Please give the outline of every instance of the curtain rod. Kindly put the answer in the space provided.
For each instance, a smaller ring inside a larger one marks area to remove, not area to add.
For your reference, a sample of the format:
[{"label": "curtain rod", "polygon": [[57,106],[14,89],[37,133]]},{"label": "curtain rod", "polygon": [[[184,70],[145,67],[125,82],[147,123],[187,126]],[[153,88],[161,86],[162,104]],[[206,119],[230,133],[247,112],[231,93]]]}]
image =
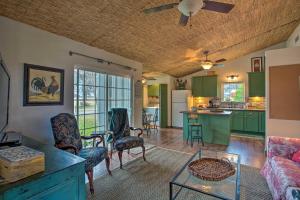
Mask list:
[{"label": "curtain rod", "polygon": [[128,66],[116,63],[109,61],[103,59],[90,56],[83,54],[77,52],[69,51],[69,54],[70,56],[75,55],[84,57],[95,60],[100,63],[105,63],[109,65],[112,64],[119,66],[127,70],[131,70],[136,71],[136,69]]}]

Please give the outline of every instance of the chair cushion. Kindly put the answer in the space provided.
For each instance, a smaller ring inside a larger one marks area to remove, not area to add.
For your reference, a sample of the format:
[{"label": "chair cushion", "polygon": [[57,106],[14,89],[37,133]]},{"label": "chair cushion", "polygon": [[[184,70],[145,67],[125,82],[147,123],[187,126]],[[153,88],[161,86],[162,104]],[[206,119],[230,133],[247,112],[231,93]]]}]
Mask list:
[{"label": "chair cushion", "polygon": [[278,156],[274,156],[271,160],[271,164],[272,170],[275,174],[277,180],[280,181],[280,189],[282,193],[284,193],[288,187],[299,187],[300,185],[300,164],[286,158],[285,158]]},{"label": "chair cushion", "polygon": [[108,157],[108,152],[107,148],[103,147],[93,147],[89,148],[85,148],[81,150],[78,154],[78,156],[82,157],[82,158],[86,159],[85,164],[85,171],[89,171],[90,170],[98,164],[103,160]]},{"label": "chair cushion", "polygon": [[120,151],[133,148],[140,146],[141,146],[145,143],[144,142],[143,138],[142,138],[135,136],[126,136],[128,137],[124,137],[120,139],[116,140],[115,145],[116,150]]}]

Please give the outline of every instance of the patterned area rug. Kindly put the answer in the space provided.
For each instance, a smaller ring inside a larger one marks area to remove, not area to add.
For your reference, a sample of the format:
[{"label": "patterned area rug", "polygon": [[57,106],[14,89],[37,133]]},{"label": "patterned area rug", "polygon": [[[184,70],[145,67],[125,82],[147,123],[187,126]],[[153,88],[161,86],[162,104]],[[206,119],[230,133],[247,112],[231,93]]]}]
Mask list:
[{"label": "patterned area rug", "polygon": [[[88,199],[99,200],[165,200],[169,199],[169,181],[189,158],[192,155],[160,148],[156,148],[146,154],[147,162],[145,162],[140,158],[126,164],[123,170],[117,169],[112,172],[113,176],[104,176],[94,181],[95,194],[92,196],[89,195]],[[265,180],[259,173],[259,169],[254,168],[243,165],[241,167],[241,200],[267,200],[272,198]],[[181,200],[188,200],[201,199],[209,200],[214,198],[195,192],[193,192],[183,189],[176,199]]]},{"label": "patterned area rug", "polygon": [[[142,153],[142,148],[140,147],[135,147],[137,148],[130,149],[130,154],[132,154],[136,155]],[[150,144],[144,144],[145,148],[146,151],[151,149],[157,146]]]}]

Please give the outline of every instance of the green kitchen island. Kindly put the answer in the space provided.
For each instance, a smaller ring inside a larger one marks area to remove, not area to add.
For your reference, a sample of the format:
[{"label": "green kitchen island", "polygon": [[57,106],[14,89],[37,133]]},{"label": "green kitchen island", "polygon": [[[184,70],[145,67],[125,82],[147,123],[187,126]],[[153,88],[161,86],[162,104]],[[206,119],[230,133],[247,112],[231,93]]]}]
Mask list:
[{"label": "green kitchen island", "polygon": [[183,138],[186,142],[187,138],[189,129],[188,124],[188,116],[192,114],[193,115],[198,115],[197,121],[202,124],[203,128],[203,139],[205,143],[215,144],[228,145],[230,141],[231,131],[231,116],[232,112],[230,111],[215,112],[207,110],[200,110],[195,112],[189,111],[182,111],[183,115]]}]

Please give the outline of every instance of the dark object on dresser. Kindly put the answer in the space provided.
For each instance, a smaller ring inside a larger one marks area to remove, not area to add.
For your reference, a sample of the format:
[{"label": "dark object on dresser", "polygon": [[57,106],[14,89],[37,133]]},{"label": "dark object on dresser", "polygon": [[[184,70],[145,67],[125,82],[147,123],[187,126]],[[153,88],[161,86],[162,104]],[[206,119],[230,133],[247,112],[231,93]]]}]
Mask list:
[{"label": "dark object on dresser", "polygon": [[[77,121],[73,114],[63,113],[51,118],[52,129],[55,141],[55,146],[60,149],[68,151],[76,155],[85,159],[85,171],[89,179],[90,191],[93,195],[94,191],[93,184],[93,168],[105,159],[108,173],[111,175],[111,172],[109,168],[110,162],[108,154],[108,151],[106,147],[98,147],[98,144],[105,139],[100,135],[94,134],[90,136],[81,136],[79,131]],[[100,142],[97,143],[96,147],[86,148],[82,148],[82,140],[92,139],[95,138],[99,138]]]},{"label": "dark object on dresser", "polygon": [[[143,129],[137,128],[129,127],[129,123],[128,118],[127,109],[123,108],[113,108],[109,111],[110,131],[110,137],[108,138],[108,142],[112,143],[111,154],[112,156],[112,153],[113,149],[117,149],[120,162],[120,168],[122,168],[122,154],[124,150],[129,150],[136,147],[141,147],[143,151],[143,159],[146,160],[145,157],[145,151],[144,142],[143,138],[139,137],[143,134]],[[130,130],[139,132],[137,136],[130,136]]]}]

